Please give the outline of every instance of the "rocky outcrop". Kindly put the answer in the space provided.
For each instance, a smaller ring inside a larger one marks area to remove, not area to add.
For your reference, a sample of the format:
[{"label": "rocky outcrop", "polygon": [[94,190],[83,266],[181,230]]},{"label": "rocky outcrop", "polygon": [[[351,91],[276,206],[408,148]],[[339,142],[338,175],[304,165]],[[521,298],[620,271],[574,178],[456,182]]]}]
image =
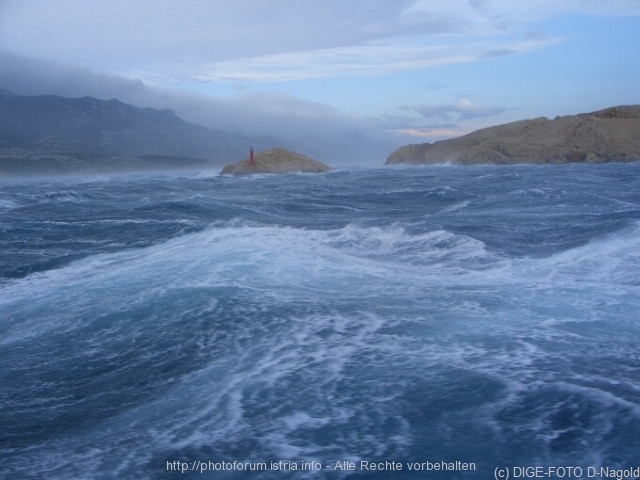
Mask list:
[{"label": "rocky outcrop", "polygon": [[479,130],[464,136],[432,143],[408,145],[395,150],[387,159],[386,165],[399,163],[418,164],[452,163],[461,164],[573,163],[594,163],[640,161],[640,105],[614,107],[592,113],[558,117],[553,120],[542,118],[520,121]]},{"label": "rocky outcrop", "polygon": [[234,164],[225,166],[220,174],[228,174],[237,175],[259,173],[289,173],[293,172],[312,173],[320,173],[329,171],[332,169],[326,165],[307,156],[284,149],[280,148],[275,148],[263,151],[255,155],[255,165],[251,165],[249,159],[242,160]]}]

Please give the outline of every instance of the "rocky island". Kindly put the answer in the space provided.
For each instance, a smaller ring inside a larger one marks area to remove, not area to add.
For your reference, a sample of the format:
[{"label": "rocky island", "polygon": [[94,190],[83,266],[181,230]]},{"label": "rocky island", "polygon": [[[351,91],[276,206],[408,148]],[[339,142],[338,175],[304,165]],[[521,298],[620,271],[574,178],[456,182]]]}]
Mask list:
[{"label": "rocky island", "polygon": [[627,162],[640,160],[640,105],[613,107],[591,113],[557,117],[553,121],[543,117],[530,120],[525,120],[482,129],[461,137],[430,143],[407,145],[396,150],[388,158],[386,164],[431,164],[448,162],[458,164],[507,164],[530,163],[553,164],[582,162],[587,163]]},{"label": "rocky island", "polygon": [[258,153],[254,156],[252,151],[250,157],[233,164],[224,167],[221,174],[239,175],[257,173],[318,173],[327,172],[332,169],[326,165],[307,156],[281,148],[273,148]]}]

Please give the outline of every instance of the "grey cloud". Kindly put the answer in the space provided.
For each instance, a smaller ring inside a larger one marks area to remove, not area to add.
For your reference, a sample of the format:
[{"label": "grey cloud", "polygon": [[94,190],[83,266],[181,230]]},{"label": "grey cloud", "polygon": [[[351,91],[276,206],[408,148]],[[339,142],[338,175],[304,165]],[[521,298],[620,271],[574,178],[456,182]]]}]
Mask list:
[{"label": "grey cloud", "polygon": [[455,122],[490,116],[503,112],[506,109],[502,107],[495,107],[474,105],[467,101],[463,101],[453,104],[432,106],[426,105],[410,107],[412,110],[418,113],[428,120],[445,123]]},{"label": "grey cloud", "polygon": [[483,53],[478,57],[482,58],[487,58],[500,57],[512,55],[518,53],[516,50],[509,48],[499,48],[501,49],[496,49],[487,51]]},{"label": "grey cloud", "polygon": [[87,69],[74,68],[48,61],[38,60],[0,52],[0,88],[21,95],[38,95],[53,94],[69,97],[89,96],[101,99],[114,98],[141,107],[150,107],[158,109],[170,108],[185,120],[212,128],[237,130],[250,135],[269,135],[285,139],[312,137],[322,138],[342,135],[346,132],[360,132],[376,138],[382,138],[386,135],[379,125],[366,118],[350,117],[332,107],[325,104],[303,100],[287,94],[245,93],[235,98],[216,98],[149,87],[141,81],[92,72]]},{"label": "grey cloud", "polygon": [[108,2],[89,2],[78,0],[57,0],[54,5],[48,0],[0,1],[0,44],[4,50],[27,56],[38,56],[95,69],[130,74],[137,72],[161,72],[176,66],[184,67],[277,55],[382,43],[414,36],[426,44],[435,34],[456,33],[466,36],[482,33],[476,24],[478,15],[488,20],[495,30],[503,24],[515,25],[531,16],[544,17],[573,8],[587,12],[635,13],[638,9],[636,0],[620,0],[598,6],[601,2],[583,2],[577,4],[573,1],[543,2],[535,8],[514,2],[489,2],[485,0],[468,0],[469,8],[460,8],[459,3],[420,2],[416,0],[368,0],[342,2],[283,0],[246,0],[235,2],[224,0],[140,0],[112,0]]},{"label": "grey cloud", "polygon": [[471,7],[475,9],[480,9],[484,7],[488,2],[488,0],[469,0],[468,2]]},{"label": "grey cloud", "polygon": [[538,30],[534,30],[534,31],[525,32],[523,36],[525,40],[534,41],[544,41],[548,39],[548,38],[547,34],[542,31]]},{"label": "grey cloud", "polygon": [[[394,1],[376,0],[341,2],[283,0],[230,2],[225,0],[156,0],[93,2],[74,0],[57,0],[55,9],[45,0],[28,0],[2,4],[0,0],[0,44],[3,50],[29,57],[36,56],[71,65],[80,65],[98,71],[116,72],[129,78],[140,78],[149,84],[169,85],[173,84],[244,81],[253,83],[286,81],[345,76],[374,76],[402,70],[435,67],[450,63],[469,62],[482,59],[475,41],[453,42],[442,46],[437,34],[450,33],[466,38],[475,35],[478,12],[470,16],[451,6],[405,0]],[[492,36],[482,43],[486,56],[504,55],[513,45],[512,38]],[[484,8],[482,0],[470,0],[475,8]]]},{"label": "grey cloud", "polygon": [[0,86],[17,94],[26,95],[55,94],[68,97],[91,96],[97,98],[131,98],[145,94],[146,88],[142,81],[93,72],[85,68],[78,68],[65,66],[52,61],[34,59],[0,51]]},{"label": "grey cloud", "polygon": [[161,68],[166,64],[202,62],[218,62],[233,59],[351,45],[399,34],[429,31],[439,26],[435,23],[424,25],[416,23],[416,18],[403,19],[402,12],[414,2],[407,0],[389,2],[385,0],[371,0],[364,2],[327,2],[323,0],[298,1],[294,0],[244,0],[240,2],[221,0],[156,0],[97,2],[79,2],[75,0],[58,0],[54,9],[46,3],[33,0],[5,4],[0,21],[0,41],[5,49],[27,56],[37,55],[70,63],[122,71],[138,68]]},{"label": "grey cloud", "polygon": [[443,129],[449,129],[458,127],[457,123],[451,122],[433,121],[435,122],[425,122],[423,117],[412,115],[385,114],[375,119],[375,121],[378,127],[391,130],[400,130],[416,128]]}]

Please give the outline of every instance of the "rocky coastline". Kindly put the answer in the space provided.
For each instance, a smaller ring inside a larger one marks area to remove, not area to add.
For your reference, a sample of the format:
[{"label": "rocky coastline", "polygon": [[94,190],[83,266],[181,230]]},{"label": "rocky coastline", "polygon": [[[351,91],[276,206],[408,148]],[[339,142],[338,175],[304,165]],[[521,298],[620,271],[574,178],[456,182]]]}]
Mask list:
[{"label": "rocky coastline", "polygon": [[482,129],[460,137],[429,143],[406,145],[396,150],[388,157],[386,165],[399,164],[427,164],[448,163],[468,165],[473,164],[512,164],[527,163],[550,164],[627,162],[640,160],[640,105],[613,107],[591,113],[557,117],[553,120],[542,117]]}]

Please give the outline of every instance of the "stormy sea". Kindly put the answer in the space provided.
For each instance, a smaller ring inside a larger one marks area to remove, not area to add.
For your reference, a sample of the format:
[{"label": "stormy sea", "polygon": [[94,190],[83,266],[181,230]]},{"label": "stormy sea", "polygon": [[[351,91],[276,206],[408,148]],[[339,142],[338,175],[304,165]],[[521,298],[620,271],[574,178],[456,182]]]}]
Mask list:
[{"label": "stormy sea", "polygon": [[603,471],[633,479],[640,463],[640,163],[595,165],[446,166],[345,169],[323,174],[256,175],[237,178],[205,173],[10,179],[0,181],[0,479],[100,479],[479,478],[589,478],[601,478]]}]

